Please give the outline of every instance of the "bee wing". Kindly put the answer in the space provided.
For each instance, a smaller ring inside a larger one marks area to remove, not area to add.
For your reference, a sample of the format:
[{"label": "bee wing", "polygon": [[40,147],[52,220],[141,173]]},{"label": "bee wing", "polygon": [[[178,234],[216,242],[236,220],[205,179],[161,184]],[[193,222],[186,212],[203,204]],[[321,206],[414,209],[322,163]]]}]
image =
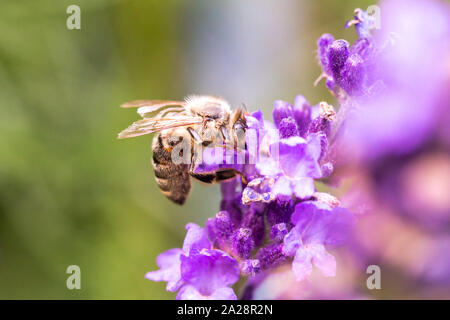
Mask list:
[{"label": "bee wing", "polygon": [[144,118],[150,117],[150,113],[151,114],[157,111],[160,111],[170,106],[179,106],[179,112],[184,110],[185,101],[157,100],[136,100],[134,101],[128,102],[121,105],[122,108],[131,108],[135,107],[139,109],[136,111]]},{"label": "bee wing", "polygon": [[135,108],[142,107],[154,107],[158,110],[158,107],[170,106],[179,105],[184,105],[184,101],[161,100],[160,100],[136,100],[128,102],[127,102],[121,105],[122,108],[130,108],[137,107]]},{"label": "bee wing", "polygon": [[202,123],[202,118],[198,117],[182,116],[183,117],[165,118],[156,119],[152,118],[147,118],[137,121],[132,124],[126,129],[119,133],[118,138],[120,139],[134,137],[173,128],[187,126]]}]

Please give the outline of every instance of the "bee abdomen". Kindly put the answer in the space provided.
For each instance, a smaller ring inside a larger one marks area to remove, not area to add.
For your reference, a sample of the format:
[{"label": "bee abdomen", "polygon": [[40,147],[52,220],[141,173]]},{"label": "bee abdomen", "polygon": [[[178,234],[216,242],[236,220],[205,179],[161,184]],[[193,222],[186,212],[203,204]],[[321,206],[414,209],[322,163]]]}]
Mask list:
[{"label": "bee abdomen", "polygon": [[189,193],[191,187],[187,164],[174,164],[171,160],[171,153],[165,149],[163,143],[163,139],[159,133],[154,139],[153,144],[153,153],[152,162],[155,174],[155,179],[159,187],[164,195],[174,202],[180,205],[184,203]]},{"label": "bee abdomen", "polygon": [[170,191],[170,189],[169,180],[164,178],[160,178],[156,177],[155,180],[158,186],[162,192],[166,192]]}]

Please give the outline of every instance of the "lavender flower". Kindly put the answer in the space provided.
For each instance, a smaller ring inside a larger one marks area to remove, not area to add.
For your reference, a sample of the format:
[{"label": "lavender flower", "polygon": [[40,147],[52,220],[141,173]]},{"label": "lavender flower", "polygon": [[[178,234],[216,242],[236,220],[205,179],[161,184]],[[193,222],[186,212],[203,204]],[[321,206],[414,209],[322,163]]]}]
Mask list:
[{"label": "lavender flower", "polygon": [[349,27],[354,25],[357,32],[360,38],[367,38],[371,37],[371,30],[375,28],[375,17],[370,15],[366,12],[358,8],[354,10],[354,19],[349,21],[345,24],[345,28],[349,28]]},{"label": "lavender flower", "polygon": [[269,157],[262,159],[256,166],[261,175],[276,177],[272,190],[272,195],[275,197],[279,195],[290,196],[293,194],[299,198],[304,199],[310,197],[315,191],[314,182],[314,178],[321,178],[321,173],[320,166],[318,161],[321,153],[320,137],[316,134],[310,134],[307,139],[296,136],[285,139],[281,139],[279,143],[271,145],[271,152],[275,154],[275,148],[278,148],[279,158]]},{"label": "lavender flower", "polygon": [[158,256],[156,260],[157,264],[160,269],[156,271],[152,271],[147,273],[144,278],[154,281],[163,281],[167,282],[166,290],[170,292],[174,292],[180,289],[184,282],[181,278],[180,267],[181,264],[180,257],[183,252],[180,248],[174,248],[166,251],[162,253]]},{"label": "lavender flower", "polygon": [[323,165],[327,176],[332,172],[332,164],[322,162],[327,151],[328,142],[327,137],[330,132],[330,125],[335,119],[335,113],[333,107],[324,102],[312,108],[303,96],[298,95],[293,106],[286,101],[275,101],[273,115],[274,122],[279,131],[279,136],[274,135],[273,130],[265,130],[265,124],[260,120],[253,127],[259,130],[259,134],[268,136],[259,147],[264,151],[259,156],[255,168],[264,179],[259,177],[251,181],[243,193],[243,203],[259,201],[269,202],[278,197],[289,197],[294,196],[300,199],[310,198],[315,191],[314,180],[323,177],[321,169]]},{"label": "lavender flower", "polygon": [[239,270],[238,263],[231,257],[225,253],[219,250],[211,250],[205,249],[196,254],[187,255],[181,255],[181,271],[182,277],[186,284],[181,288],[176,299],[187,300],[209,299],[214,300],[235,300],[236,296],[233,289],[228,286],[235,284],[239,277]]},{"label": "lavender flower", "polygon": [[167,291],[173,292],[179,290],[184,283],[181,276],[180,269],[180,265],[181,263],[180,258],[182,254],[188,255],[191,253],[197,253],[204,248],[209,249],[211,246],[203,229],[197,225],[192,223],[186,225],[187,233],[183,245],[183,249],[175,248],[161,253],[157,258],[157,264],[160,268],[160,270],[149,272],[145,275],[146,278],[153,281],[167,281]]},{"label": "lavender flower", "polygon": [[318,267],[322,272],[324,276],[334,276],[336,273],[336,262],[333,256],[326,251],[325,245],[331,245],[335,246],[343,243],[351,227],[355,221],[353,216],[346,209],[337,207],[333,208],[324,203],[317,201],[306,201],[297,205],[291,219],[292,223],[295,225],[291,230],[284,238],[284,243],[282,249],[283,253],[287,256],[295,256],[292,268],[293,271],[299,281],[310,275],[312,271],[312,263]]},{"label": "lavender flower", "polygon": [[239,274],[239,270],[238,263],[223,251],[212,249],[204,229],[195,224],[191,223],[186,226],[187,232],[183,245],[183,249],[171,249],[159,255],[157,259],[157,263],[161,270],[146,273],[146,279],[157,281],[167,281],[167,290],[173,292],[179,290],[177,299],[189,300],[192,299],[237,299],[233,291],[229,286],[233,284],[238,280]]}]

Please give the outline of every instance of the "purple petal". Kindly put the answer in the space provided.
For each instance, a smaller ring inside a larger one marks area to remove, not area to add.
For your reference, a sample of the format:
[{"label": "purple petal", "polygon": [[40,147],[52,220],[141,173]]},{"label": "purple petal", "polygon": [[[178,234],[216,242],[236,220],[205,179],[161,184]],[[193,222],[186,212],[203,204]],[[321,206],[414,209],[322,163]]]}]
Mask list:
[{"label": "purple petal", "polygon": [[312,262],[311,264],[312,257],[310,253],[306,248],[302,247],[301,247],[297,250],[292,266],[292,270],[296,277],[297,281],[300,281],[306,278],[311,274],[312,270]]},{"label": "purple petal", "polygon": [[148,272],[144,277],[148,279],[154,281],[166,281],[167,285],[166,290],[172,292],[177,291],[184,283],[181,278],[180,269],[181,260],[180,262],[180,256],[182,253],[182,249],[175,248],[162,253],[157,257],[157,264],[160,268],[160,270]]},{"label": "purple petal", "polygon": [[276,181],[272,189],[272,193],[276,196],[276,195],[280,195],[291,196],[293,192],[291,188],[290,180],[283,176],[280,176]]},{"label": "purple petal", "polygon": [[213,292],[213,293],[210,297],[211,300],[237,300],[237,297],[232,288],[226,287],[222,287],[224,288],[220,288]]},{"label": "purple petal", "polygon": [[198,253],[188,256],[181,255],[181,271],[182,279],[194,287],[203,295],[211,295],[216,290],[220,288],[234,284],[239,279],[239,267],[237,261],[220,250],[207,250],[205,249]]},{"label": "purple petal", "polygon": [[278,100],[274,102],[273,116],[274,122],[278,129],[282,120],[282,119],[286,118],[292,115],[292,107],[288,102],[280,100]]},{"label": "purple petal", "polygon": [[313,134],[306,140],[300,137],[291,137],[287,139],[282,139],[279,144],[279,160],[280,166],[284,174],[289,177],[295,179],[306,177],[319,178],[321,174],[318,162],[321,152],[321,145],[320,136]]},{"label": "purple petal", "polygon": [[284,237],[282,250],[285,255],[288,256],[294,256],[296,252],[302,245],[301,235],[296,227],[292,228],[290,232]]},{"label": "purple petal", "polygon": [[279,160],[280,166],[283,170],[283,174],[289,177],[294,178],[298,176],[304,177],[306,174],[304,166],[301,166],[305,163],[302,161],[305,157],[306,145],[306,140],[300,137],[289,137],[291,138],[281,140],[278,146],[279,150]]},{"label": "purple petal", "polygon": [[193,252],[197,252],[205,248],[207,249],[211,248],[211,244],[209,241],[205,230],[199,226],[193,223],[186,224],[187,233],[186,234],[183,245],[183,251],[187,256]]},{"label": "purple petal", "polygon": [[355,223],[355,217],[346,209],[338,207],[332,208],[324,203],[317,201],[306,201],[300,203],[295,207],[295,211],[291,218],[292,223],[296,225],[296,229],[300,232],[303,243],[308,244],[316,243],[317,244],[340,245],[344,242],[350,233],[351,229]]},{"label": "purple petal", "polygon": [[157,265],[161,268],[168,268],[180,261],[179,260],[180,255],[182,252],[182,250],[178,248],[174,248],[166,251],[162,253],[157,256],[156,261]]},{"label": "purple petal", "polygon": [[333,255],[327,252],[324,246],[316,244],[308,245],[308,249],[313,257],[313,262],[316,267],[320,269],[323,275],[327,277],[331,277],[336,275],[336,261]]},{"label": "purple petal", "polygon": [[326,73],[331,75],[331,69],[329,65],[328,56],[328,54],[329,48],[334,41],[334,37],[330,34],[324,34],[318,39],[317,43],[318,51],[318,58],[320,63],[322,67],[325,72]]},{"label": "purple petal", "polygon": [[307,153],[313,160],[313,165],[311,168],[310,176],[313,177],[320,178],[320,170],[318,166],[316,166],[317,162],[317,161],[320,157],[323,151],[323,144],[322,146],[323,141],[323,137],[324,135],[320,133],[316,134],[315,133],[313,134],[309,134],[307,138]]},{"label": "purple petal", "polygon": [[258,110],[254,112],[251,115],[251,117],[255,118],[259,123],[262,128],[264,125],[264,120],[262,111]]},{"label": "purple petal", "polygon": [[295,194],[298,198],[303,199],[309,198],[313,195],[315,191],[314,180],[311,178],[301,178],[293,181],[292,180],[293,189]]},{"label": "purple petal", "polygon": [[269,176],[273,176],[278,174],[280,171],[279,163],[273,158],[271,157],[261,157],[256,166],[257,169],[261,175]]},{"label": "purple petal", "polygon": [[298,95],[295,100],[293,111],[293,115],[296,122],[297,126],[300,136],[304,137],[306,133],[309,126],[309,124],[311,120],[311,107],[309,103],[307,101],[302,95]]},{"label": "purple petal", "polygon": [[203,300],[205,299],[204,296],[199,293],[194,286],[188,285],[186,285],[182,287],[178,293],[176,299],[179,300]]},{"label": "purple petal", "polygon": [[226,287],[220,288],[216,290],[210,295],[202,295],[195,287],[190,285],[187,285],[182,287],[177,296],[176,300],[238,300],[232,288]]}]

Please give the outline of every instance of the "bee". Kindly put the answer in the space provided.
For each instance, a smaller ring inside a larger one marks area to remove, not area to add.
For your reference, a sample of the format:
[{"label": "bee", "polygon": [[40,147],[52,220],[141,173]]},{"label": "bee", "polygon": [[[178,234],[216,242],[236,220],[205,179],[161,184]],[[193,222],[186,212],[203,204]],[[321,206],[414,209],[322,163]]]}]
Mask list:
[{"label": "bee", "polygon": [[[137,112],[143,117],[118,134],[119,139],[134,137],[157,132],[158,134],[153,138],[152,149],[153,153],[152,160],[156,183],[164,195],[176,204],[182,205],[187,198],[191,187],[190,177],[207,184],[229,180],[239,175],[243,177],[242,173],[233,168],[222,169],[211,172],[195,172],[198,162],[194,146],[231,148],[245,150],[245,144],[239,136],[247,127],[245,117],[248,113],[242,108],[231,110],[230,105],[224,99],[214,96],[194,95],[188,97],[183,101],[149,100],[138,100],[126,103],[120,107],[127,108],[138,107]],[[182,163],[174,162],[172,158],[172,151],[182,141],[188,141],[191,149],[189,163]]]}]

